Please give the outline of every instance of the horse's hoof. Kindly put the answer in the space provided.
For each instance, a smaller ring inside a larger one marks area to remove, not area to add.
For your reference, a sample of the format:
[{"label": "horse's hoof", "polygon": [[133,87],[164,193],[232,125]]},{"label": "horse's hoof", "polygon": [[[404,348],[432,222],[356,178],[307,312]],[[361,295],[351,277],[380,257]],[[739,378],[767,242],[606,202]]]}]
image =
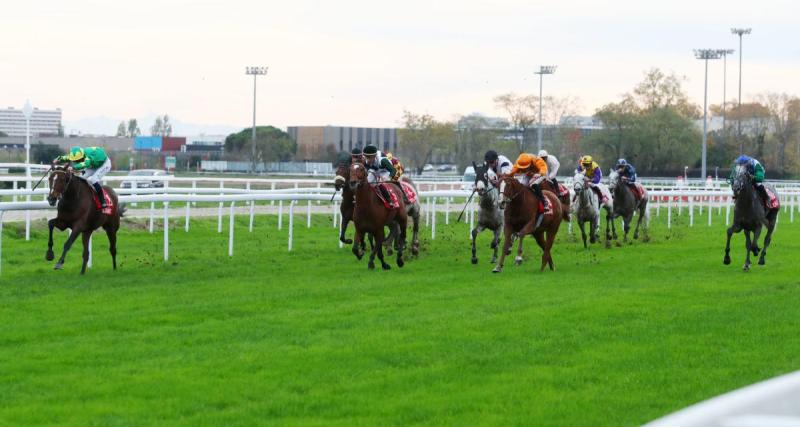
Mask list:
[{"label": "horse's hoof", "polygon": [[419,255],[419,251],[418,247],[412,247],[411,252],[413,256],[415,256]]},{"label": "horse's hoof", "polygon": [[402,258],[398,258],[397,261],[397,266],[401,268],[406,264]]},{"label": "horse's hoof", "polygon": [[54,253],[51,251],[47,251],[46,256],[46,260],[48,261],[52,261],[54,258]]},{"label": "horse's hoof", "polygon": [[500,273],[502,270],[503,269],[499,267],[495,267],[492,271],[492,273]]},{"label": "horse's hoof", "polygon": [[353,242],[353,240],[351,239],[340,239],[341,242],[345,244],[352,244]]},{"label": "horse's hoof", "polygon": [[387,256],[391,256],[394,252],[391,248],[387,248],[386,253]]},{"label": "horse's hoof", "polygon": [[745,264],[743,267],[743,271],[747,272],[748,271],[750,270],[750,264]]},{"label": "horse's hoof", "polygon": [[760,252],[760,249],[756,247],[752,249],[752,252],[753,256],[758,256]]},{"label": "horse's hoof", "polygon": [[758,265],[765,265],[765,259],[761,258],[760,258],[758,262]]},{"label": "horse's hoof", "polygon": [[490,260],[490,264],[496,264],[497,260],[497,259],[498,258],[494,257]]},{"label": "horse's hoof", "polygon": [[369,262],[368,265],[368,269],[373,270],[375,269],[375,265],[374,262]]},{"label": "horse's hoof", "polygon": [[730,257],[726,255],[724,258],[723,263],[725,265],[729,265],[731,263],[731,259]]},{"label": "horse's hoof", "polygon": [[477,257],[473,257],[472,259],[471,257],[471,262],[472,264],[476,264],[478,263],[478,259]]},{"label": "horse's hoof", "polygon": [[390,265],[386,263],[382,263],[382,266],[383,270],[390,270],[391,268],[391,266]]},{"label": "horse's hoof", "polygon": [[514,265],[518,266],[521,265],[523,260],[522,257],[516,257],[514,263]]},{"label": "horse's hoof", "polygon": [[54,267],[55,270],[61,270],[63,267],[63,263],[56,263]]}]

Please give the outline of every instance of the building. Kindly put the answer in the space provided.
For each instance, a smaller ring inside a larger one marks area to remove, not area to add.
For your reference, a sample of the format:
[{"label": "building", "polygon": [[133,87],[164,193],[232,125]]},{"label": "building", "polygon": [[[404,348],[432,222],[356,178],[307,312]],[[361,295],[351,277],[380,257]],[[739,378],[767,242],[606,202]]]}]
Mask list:
[{"label": "building", "polygon": [[[54,145],[65,152],[69,151],[70,148],[75,146],[86,147],[92,146],[101,147],[110,152],[128,151],[132,149],[134,141],[133,138],[119,137],[97,137],[81,136],[79,137],[32,137],[30,141],[32,147],[40,143],[46,145]],[[0,148],[19,148],[24,149],[25,136],[10,136],[8,137],[0,137]]]},{"label": "building", "polygon": [[[56,136],[60,134],[61,130],[61,121],[62,113],[60,109],[50,110],[43,110],[35,108],[30,119],[30,130],[32,136]],[[24,137],[26,134],[26,120],[22,110],[10,107],[0,111],[0,132],[3,132],[9,136],[20,136]]]},{"label": "building", "polygon": [[287,130],[292,139],[298,144],[295,159],[299,161],[328,161],[340,151],[349,151],[357,147],[362,148],[367,145],[376,145],[379,150],[394,152],[398,151],[398,137],[396,128],[369,128],[334,126],[290,126]]}]

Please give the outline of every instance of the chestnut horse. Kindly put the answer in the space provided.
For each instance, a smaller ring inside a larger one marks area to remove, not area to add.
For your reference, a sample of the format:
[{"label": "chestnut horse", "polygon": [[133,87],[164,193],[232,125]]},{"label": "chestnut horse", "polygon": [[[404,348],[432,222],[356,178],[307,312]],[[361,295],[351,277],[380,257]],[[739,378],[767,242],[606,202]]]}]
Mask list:
[{"label": "chestnut horse", "polygon": [[543,196],[547,198],[551,206],[552,214],[545,216],[538,229],[535,224],[539,201],[531,189],[522,184],[512,176],[504,176],[500,184],[501,207],[505,208],[504,215],[504,247],[500,255],[500,259],[493,272],[498,273],[502,271],[504,260],[510,248],[512,234],[516,234],[521,238],[528,234],[532,234],[543,251],[540,272],[548,265],[550,269],[554,271],[554,266],[551,251],[555,238],[563,218],[562,205],[555,193],[547,190],[542,191]]},{"label": "chestnut horse", "polygon": [[89,257],[89,242],[91,234],[99,227],[103,227],[107,234],[113,267],[116,271],[116,235],[120,225],[120,219],[124,213],[124,207],[119,207],[117,195],[111,187],[103,186],[114,206],[113,215],[105,215],[97,210],[93,198],[94,190],[87,181],[75,175],[69,166],[56,167],[51,170],[49,178],[50,192],[47,199],[50,205],[55,206],[58,202],[57,217],[48,221],[49,231],[48,248],[45,259],[51,262],[54,258],[53,247],[53,229],[57,228],[62,231],[67,228],[71,228],[71,233],[64,245],[62,254],[54,268],[58,270],[62,269],[68,251],[78,236],[82,233],[83,251],[83,262],[81,270],[81,275],[85,273]]},{"label": "chestnut horse", "polygon": [[385,233],[384,226],[392,227],[394,221],[399,229],[399,238],[396,244],[398,268],[404,266],[403,253],[406,241],[407,216],[401,191],[397,186],[391,185],[386,186],[387,190],[391,192],[396,196],[399,206],[392,209],[387,209],[367,180],[368,171],[363,164],[357,162],[350,165],[349,172],[349,188],[355,195],[355,204],[353,212],[353,221],[356,228],[353,251],[357,258],[361,259],[364,253],[360,246],[363,241],[365,234],[369,233],[374,237],[375,243],[371,252],[368,265],[368,269],[374,269],[374,259],[377,254],[384,271],[391,268],[384,260],[383,244]]}]

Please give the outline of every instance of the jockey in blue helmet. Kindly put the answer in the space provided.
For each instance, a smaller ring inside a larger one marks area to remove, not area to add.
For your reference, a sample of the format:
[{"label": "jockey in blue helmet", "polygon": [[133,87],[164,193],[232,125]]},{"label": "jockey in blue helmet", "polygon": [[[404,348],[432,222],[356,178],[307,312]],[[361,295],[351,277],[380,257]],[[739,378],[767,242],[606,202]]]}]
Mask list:
[{"label": "jockey in blue helmet", "polygon": [[[734,160],[734,165],[744,165],[747,169],[748,173],[753,176],[754,185],[759,195],[766,204],[768,198],[765,187],[763,185],[765,174],[765,170],[762,164],[756,159],[745,155],[741,155]],[[732,182],[735,175],[736,168],[732,167],[729,179]]]},{"label": "jockey in blue helmet", "polygon": [[636,171],[633,165],[627,162],[625,158],[619,158],[615,166],[616,171],[618,172],[621,178],[622,178],[630,184],[636,182],[636,178],[637,176]]}]

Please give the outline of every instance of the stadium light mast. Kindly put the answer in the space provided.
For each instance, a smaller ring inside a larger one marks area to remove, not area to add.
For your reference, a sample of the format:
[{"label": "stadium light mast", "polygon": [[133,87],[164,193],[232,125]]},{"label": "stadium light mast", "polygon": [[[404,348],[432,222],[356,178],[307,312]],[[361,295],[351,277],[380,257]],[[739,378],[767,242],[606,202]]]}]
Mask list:
[{"label": "stadium light mast", "polygon": [[726,105],[727,97],[726,99],[727,77],[727,55],[732,54],[736,51],[733,49],[721,49],[717,51],[723,57],[723,99],[722,108],[723,128],[723,132],[726,128]]},{"label": "stadium light mast", "polygon": [[253,75],[254,80],[253,103],[253,115],[252,136],[251,173],[255,173],[256,169],[256,99],[256,86],[257,76],[262,75],[266,75],[269,67],[246,67],[246,75]]},{"label": "stadium light mast", "polygon": [[[742,36],[751,33],[751,28],[731,28],[731,33],[739,36],[739,76],[738,99],[738,107],[741,107],[742,95],[741,96],[742,86]],[[743,154],[743,141],[741,137],[741,116],[738,121],[738,127],[737,134],[740,140],[740,154]]]},{"label": "stadium light mast", "polygon": [[543,75],[548,74],[554,74],[556,70],[557,66],[554,65],[550,66],[540,66],[540,70],[533,73],[540,75],[540,82],[539,105],[539,122],[537,136],[537,151],[542,149],[543,122],[542,121],[542,101]]},{"label": "stadium light mast", "polygon": [[719,50],[711,49],[694,49],[695,58],[704,60],[705,64],[704,93],[704,106],[703,127],[702,152],[701,179],[705,179],[706,175],[707,151],[707,102],[708,72],[708,60],[720,59],[721,55]]}]

